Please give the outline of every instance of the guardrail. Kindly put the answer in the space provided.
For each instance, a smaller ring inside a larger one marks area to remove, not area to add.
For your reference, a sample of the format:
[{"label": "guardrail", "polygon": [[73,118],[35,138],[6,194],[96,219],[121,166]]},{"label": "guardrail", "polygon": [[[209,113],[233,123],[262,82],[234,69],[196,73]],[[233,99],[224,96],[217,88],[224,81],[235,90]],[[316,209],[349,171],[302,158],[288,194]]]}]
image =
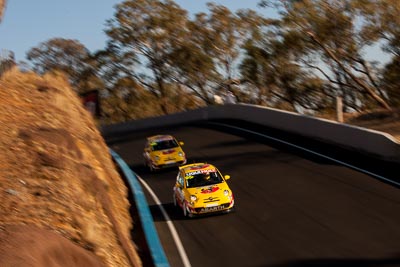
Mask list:
[{"label": "guardrail", "polygon": [[315,139],[323,142],[364,153],[386,160],[400,163],[400,145],[396,139],[389,134],[364,128],[299,114],[259,106],[244,104],[231,104],[229,105],[211,106],[194,110],[163,116],[137,120],[126,123],[122,123],[103,127],[101,131],[104,137],[132,132],[149,128],[151,128],[197,122],[195,121],[209,121],[221,119],[232,119],[241,120],[257,124],[266,126],[302,136]]},{"label": "guardrail", "polygon": [[137,208],[140,215],[140,220],[153,261],[154,265],[157,267],[168,267],[170,266],[165,254],[154,225],[153,218],[149,209],[144,193],[136,176],[136,175],[129,167],[125,162],[117,153],[110,149],[110,152],[113,158],[120,168],[129,184],[131,190],[134,197],[135,203]]}]

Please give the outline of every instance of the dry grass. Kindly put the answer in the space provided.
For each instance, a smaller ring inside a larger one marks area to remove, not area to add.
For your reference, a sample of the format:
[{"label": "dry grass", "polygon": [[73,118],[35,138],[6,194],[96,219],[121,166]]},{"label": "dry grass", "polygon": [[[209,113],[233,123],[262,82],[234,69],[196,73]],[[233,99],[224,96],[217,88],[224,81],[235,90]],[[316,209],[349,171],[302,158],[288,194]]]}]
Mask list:
[{"label": "dry grass", "polygon": [[[24,73],[14,70],[5,74],[0,80],[0,124],[3,128],[0,132],[0,191],[0,233],[11,233],[10,227],[21,225],[34,226],[57,234],[71,241],[88,252],[92,253],[107,266],[141,266],[140,260],[130,240],[130,231],[132,227],[127,196],[127,189],[114,166],[107,147],[98,130],[91,116],[83,107],[78,97],[71,89],[62,75],[47,75],[42,77],[31,73]],[[0,254],[4,243],[0,242]],[[4,264],[0,259],[0,265]]]},{"label": "dry grass", "polygon": [[400,110],[396,109],[392,111],[377,109],[377,110],[365,112],[361,114],[354,114],[346,119],[345,123],[379,131],[381,131],[389,134],[400,141]]}]

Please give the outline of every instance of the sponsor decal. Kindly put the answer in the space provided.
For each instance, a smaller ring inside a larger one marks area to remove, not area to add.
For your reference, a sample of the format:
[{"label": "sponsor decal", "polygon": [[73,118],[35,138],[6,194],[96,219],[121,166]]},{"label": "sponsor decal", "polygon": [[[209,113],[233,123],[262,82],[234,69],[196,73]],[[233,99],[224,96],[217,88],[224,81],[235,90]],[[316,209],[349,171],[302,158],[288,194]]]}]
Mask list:
[{"label": "sponsor decal", "polygon": [[215,172],[217,171],[214,169],[205,169],[207,170],[201,169],[203,170],[198,170],[186,173],[185,176],[192,176],[200,174],[203,174]]},{"label": "sponsor decal", "polygon": [[217,197],[209,196],[211,197],[209,197],[203,200],[205,201],[202,202],[206,203],[210,203],[215,204],[211,202],[218,202],[221,200]]},{"label": "sponsor decal", "polygon": [[212,193],[217,191],[218,189],[219,191],[219,187],[217,186],[212,186],[210,187],[201,189],[201,193],[204,194]]},{"label": "sponsor decal", "polygon": [[167,151],[163,151],[164,156],[165,155],[170,154],[175,152],[175,150],[173,149],[171,149]]},{"label": "sponsor decal", "polygon": [[210,212],[217,211],[225,209],[224,205],[219,205],[221,206],[215,206],[202,208],[200,211],[201,212]]}]

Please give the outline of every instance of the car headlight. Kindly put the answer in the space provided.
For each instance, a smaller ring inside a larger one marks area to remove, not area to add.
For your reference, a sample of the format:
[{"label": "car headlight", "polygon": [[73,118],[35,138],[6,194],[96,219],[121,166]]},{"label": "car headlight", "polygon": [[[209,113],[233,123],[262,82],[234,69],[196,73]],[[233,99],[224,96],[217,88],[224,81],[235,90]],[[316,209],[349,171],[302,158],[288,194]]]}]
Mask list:
[{"label": "car headlight", "polygon": [[191,195],[190,198],[191,201],[193,202],[197,200],[197,197],[195,195]]},{"label": "car headlight", "polygon": [[184,156],[183,152],[178,152],[178,156],[183,157]]},{"label": "car headlight", "polygon": [[224,190],[224,194],[225,196],[229,196],[229,191],[228,190]]},{"label": "car headlight", "polygon": [[159,161],[160,159],[160,157],[159,156],[155,156],[154,159],[155,161]]}]

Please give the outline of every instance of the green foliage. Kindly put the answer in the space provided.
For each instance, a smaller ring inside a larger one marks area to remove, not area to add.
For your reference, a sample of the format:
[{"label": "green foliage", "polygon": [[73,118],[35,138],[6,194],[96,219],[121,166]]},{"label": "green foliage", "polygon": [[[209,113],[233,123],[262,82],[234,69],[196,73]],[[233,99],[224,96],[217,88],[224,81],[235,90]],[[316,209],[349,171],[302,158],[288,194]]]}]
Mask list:
[{"label": "green foliage", "polygon": [[90,69],[91,67],[86,61],[89,57],[90,53],[83,44],[76,40],[58,38],[54,38],[42,43],[37,47],[30,49],[27,53],[27,59],[32,62],[34,70],[40,74],[43,74],[49,71],[61,71],[68,75],[71,83],[78,91],[81,84],[85,84],[88,83],[87,78],[92,78],[91,75],[95,71]]},{"label": "green foliage", "polygon": [[138,54],[145,62],[145,66],[149,68],[151,74],[147,83],[151,92],[162,101],[161,106],[165,114],[169,112],[164,102],[166,95],[166,84],[169,80],[171,71],[167,60],[174,48],[182,42],[186,33],[187,13],[172,1],[168,0],[164,1],[142,0],[126,1],[118,5],[114,19],[108,21],[106,32],[112,42],[119,46],[121,50],[132,53]]},{"label": "green foliage", "polygon": [[[189,18],[187,12],[171,0],[126,0],[116,6],[114,16],[107,21],[105,32],[109,38],[105,49],[91,54],[79,41],[59,38],[52,39],[29,51],[28,59],[32,61],[35,70],[40,73],[55,70],[68,74],[71,82],[79,92],[101,87],[104,122],[117,122],[177,112],[214,103],[214,95],[222,95],[228,90],[234,93],[238,101],[315,114],[330,113],[334,110],[336,96],[342,96],[346,110],[360,111],[380,106],[389,109],[400,105],[399,82],[398,78],[400,51],[400,6],[397,0],[268,0],[260,1],[260,7],[273,9],[278,12],[279,18],[266,18],[253,10],[239,10],[234,13],[224,6],[209,2],[207,12],[194,14],[193,19]],[[381,66],[367,59],[365,51],[377,44],[382,46],[382,51],[393,56],[388,65]]]},{"label": "green foliage", "polygon": [[302,47],[303,55],[301,58],[301,62],[311,69],[318,70],[337,90],[337,95],[354,95],[350,90],[361,92],[353,105],[360,105],[361,108],[365,108],[367,102],[374,101],[379,105],[390,110],[387,100],[377,86],[377,70],[371,67],[372,65],[364,58],[363,51],[367,48],[365,39],[361,38],[361,30],[364,26],[363,18],[356,15],[360,14],[357,9],[354,0],[347,0],[343,1],[333,0],[326,1],[314,0],[305,0],[293,2],[288,0],[279,0],[283,7],[284,12],[282,12],[285,30],[289,32],[299,32],[303,33]]},{"label": "green foliage", "polygon": [[382,88],[383,86],[384,90],[388,96],[388,98],[391,104],[396,107],[400,107],[400,74],[399,76],[400,70],[400,56],[396,56],[392,61],[387,64],[383,73],[382,84]]}]

